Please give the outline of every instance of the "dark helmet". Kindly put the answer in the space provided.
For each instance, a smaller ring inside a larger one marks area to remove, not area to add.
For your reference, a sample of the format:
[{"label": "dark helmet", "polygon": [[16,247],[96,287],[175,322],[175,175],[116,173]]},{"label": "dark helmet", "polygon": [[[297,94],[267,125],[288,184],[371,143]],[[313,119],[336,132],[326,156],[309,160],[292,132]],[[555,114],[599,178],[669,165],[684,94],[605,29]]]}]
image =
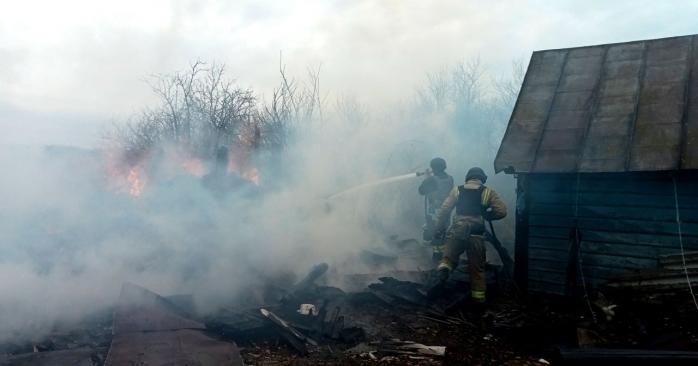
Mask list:
[{"label": "dark helmet", "polygon": [[433,171],[439,173],[437,172],[442,172],[446,170],[447,165],[445,160],[439,157],[436,157],[430,161],[430,166],[432,170]]},{"label": "dark helmet", "polygon": [[487,179],[487,175],[485,173],[482,168],[476,167],[472,167],[474,168],[469,169],[466,175],[465,179],[466,181],[472,179],[478,179],[483,183],[485,183]]}]

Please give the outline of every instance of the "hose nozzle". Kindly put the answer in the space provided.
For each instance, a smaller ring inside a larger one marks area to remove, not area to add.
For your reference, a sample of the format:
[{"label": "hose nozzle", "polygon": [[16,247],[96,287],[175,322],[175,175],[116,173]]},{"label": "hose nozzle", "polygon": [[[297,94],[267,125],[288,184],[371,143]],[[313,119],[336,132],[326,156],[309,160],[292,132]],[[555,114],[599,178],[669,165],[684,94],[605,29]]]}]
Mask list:
[{"label": "hose nozzle", "polygon": [[420,172],[416,172],[416,175],[417,177],[426,175],[430,175],[432,174],[432,170],[428,168],[424,171]]}]

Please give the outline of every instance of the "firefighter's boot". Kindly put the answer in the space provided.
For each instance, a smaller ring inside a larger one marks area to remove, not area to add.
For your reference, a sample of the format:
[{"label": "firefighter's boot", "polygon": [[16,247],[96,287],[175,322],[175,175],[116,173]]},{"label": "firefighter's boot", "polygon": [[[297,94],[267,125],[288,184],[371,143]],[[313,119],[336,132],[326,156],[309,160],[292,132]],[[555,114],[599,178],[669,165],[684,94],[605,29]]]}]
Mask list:
[{"label": "firefighter's boot", "polygon": [[441,296],[446,282],[450,276],[452,271],[452,266],[447,258],[443,258],[436,270],[433,272],[432,276],[427,293],[427,297],[429,300],[433,300]]}]

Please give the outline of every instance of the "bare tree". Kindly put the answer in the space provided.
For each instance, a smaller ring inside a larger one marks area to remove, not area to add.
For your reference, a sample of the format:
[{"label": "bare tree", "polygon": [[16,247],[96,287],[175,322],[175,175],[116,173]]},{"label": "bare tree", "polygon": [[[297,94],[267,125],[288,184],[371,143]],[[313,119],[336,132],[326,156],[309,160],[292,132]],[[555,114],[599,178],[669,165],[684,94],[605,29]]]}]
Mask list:
[{"label": "bare tree", "polygon": [[341,118],[343,122],[356,126],[362,126],[369,120],[368,111],[366,107],[360,103],[358,99],[354,96],[345,96],[347,95],[337,98],[335,105],[335,109],[339,118]]},{"label": "bare tree", "polygon": [[307,69],[307,81],[303,83],[299,82],[292,78],[288,77],[285,66],[280,58],[279,68],[280,82],[278,87],[273,90],[270,102],[264,106],[258,116],[259,122],[256,127],[261,130],[261,142],[267,146],[277,148],[285,146],[291,131],[317,120],[323,121],[323,106],[325,102],[320,93],[320,67]]},{"label": "bare tree", "polygon": [[523,79],[523,62],[515,61],[512,65],[511,75],[505,78],[489,79],[479,57],[468,60],[464,60],[436,72],[427,74],[425,82],[416,92],[416,102],[410,112],[414,116],[416,121],[440,121],[440,129],[431,131],[435,134],[443,133],[444,140],[457,134],[463,142],[463,146],[477,147],[476,151],[482,151],[487,160],[496,152]]},{"label": "bare tree", "polygon": [[512,62],[511,69],[511,73],[509,77],[501,77],[494,80],[494,85],[500,103],[508,108],[512,108],[518,96],[525,74],[525,65],[523,59],[517,59]]},{"label": "bare tree", "polygon": [[116,127],[108,137],[119,145],[129,157],[140,156],[159,143],[167,142],[186,147],[191,153],[200,157],[212,157],[218,147],[227,146],[238,155],[248,157],[257,151],[277,151],[283,149],[292,130],[312,120],[322,120],[323,102],[320,92],[320,68],[309,68],[307,80],[300,82],[288,77],[283,62],[279,63],[280,85],[273,91],[270,103],[260,103],[252,89],[239,87],[234,80],[227,77],[225,65],[211,64],[196,60],[186,70],[169,74],[160,74],[150,77],[147,81],[152,90],[159,98],[159,104],[146,109],[126,123]]},{"label": "bare tree", "polygon": [[450,109],[463,109],[481,103],[485,97],[484,91],[486,88],[482,82],[483,77],[485,73],[479,58],[476,58],[468,61],[462,61],[449,68],[443,68],[439,71],[427,74],[425,84],[417,92],[417,102],[421,109],[432,112],[437,111],[444,111]]},{"label": "bare tree", "polygon": [[235,86],[232,81],[225,79],[225,67],[213,64],[210,68],[205,70],[202,78],[193,83],[193,88],[194,104],[200,120],[198,126],[202,131],[204,145],[213,148],[220,145],[235,145],[242,141],[242,130],[244,126],[248,125],[255,120],[257,107],[256,98],[251,89],[243,89]]},{"label": "bare tree", "polygon": [[472,60],[458,62],[453,68],[451,72],[451,86],[453,103],[464,105],[470,105],[481,102],[484,96],[483,90],[482,79],[484,71],[479,57]]},{"label": "bare tree", "polygon": [[448,69],[445,68],[436,72],[427,74],[427,80],[425,86],[417,91],[417,99],[418,103],[422,109],[432,111],[444,110],[448,104],[448,97],[451,91],[451,86]]}]

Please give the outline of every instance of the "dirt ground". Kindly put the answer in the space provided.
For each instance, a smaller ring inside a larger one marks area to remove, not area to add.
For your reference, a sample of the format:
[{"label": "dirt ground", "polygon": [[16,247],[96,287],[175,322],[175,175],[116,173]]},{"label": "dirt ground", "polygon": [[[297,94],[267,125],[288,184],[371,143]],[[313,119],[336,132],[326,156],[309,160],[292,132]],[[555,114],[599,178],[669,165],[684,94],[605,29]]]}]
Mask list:
[{"label": "dirt ground", "polygon": [[[681,350],[698,351],[698,332],[696,310],[685,305],[683,293],[651,302],[626,294],[618,294],[614,316],[607,316],[598,305],[592,304],[593,316],[587,303],[581,299],[571,300],[546,296],[537,296],[524,299],[500,293],[488,306],[484,320],[470,312],[467,303],[444,318],[424,313],[424,309],[404,303],[398,305],[378,302],[360,302],[347,309],[356,324],[366,330],[366,339],[357,346],[346,344],[332,344],[315,348],[306,356],[299,356],[283,343],[243,345],[242,355],[246,363],[252,365],[370,365],[379,364],[412,365],[542,365],[556,362],[559,348],[605,348]],[[379,343],[386,339],[401,339],[432,346],[446,346],[445,357],[420,358],[381,353]],[[368,350],[378,350],[370,355]]]},{"label": "dirt ground", "polygon": [[[353,322],[367,330],[366,339],[357,346],[346,344],[332,344],[315,348],[306,356],[299,356],[282,342],[273,344],[249,345],[241,351],[246,363],[252,365],[369,365],[378,364],[423,365],[461,364],[476,365],[542,365],[539,361],[545,353],[539,349],[539,345],[519,347],[505,331],[496,327],[493,319],[498,311],[502,311],[502,305],[493,305],[484,324],[475,324],[477,318],[463,311],[448,318],[461,320],[454,324],[445,324],[443,319],[426,315],[420,309],[406,305],[399,306],[377,303],[361,303],[346,311],[352,314]],[[431,346],[446,346],[445,357],[421,358],[405,355],[382,354],[378,345],[371,345],[385,339],[397,339],[411,341]],[[371,349],[378,350],[372,354],[368,354]]]}]

